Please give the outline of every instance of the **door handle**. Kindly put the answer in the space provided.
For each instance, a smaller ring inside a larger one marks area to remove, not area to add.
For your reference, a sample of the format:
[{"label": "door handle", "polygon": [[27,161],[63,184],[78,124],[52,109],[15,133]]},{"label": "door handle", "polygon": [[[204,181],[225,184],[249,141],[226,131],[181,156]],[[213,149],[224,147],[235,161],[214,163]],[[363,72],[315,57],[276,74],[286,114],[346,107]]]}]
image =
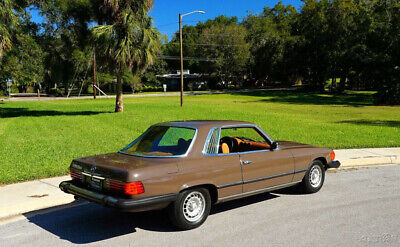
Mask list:
[{"label": "door handle", "polygon": [[243,165],[247,165],[253,163],[252,161],[241,161]]}]

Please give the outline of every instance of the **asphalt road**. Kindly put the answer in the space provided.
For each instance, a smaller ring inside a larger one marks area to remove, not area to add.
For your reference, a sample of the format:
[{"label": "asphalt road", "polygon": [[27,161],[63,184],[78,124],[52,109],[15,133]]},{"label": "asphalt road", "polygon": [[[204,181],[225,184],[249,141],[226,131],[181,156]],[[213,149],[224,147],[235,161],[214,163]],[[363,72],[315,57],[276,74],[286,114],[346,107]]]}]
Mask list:
[{"label": "asphalt road", "polygon": [[261,246],[400,246],[400,166],[375,167],[327,174],[325,184],[320,192],[310,195],[304,195],[292,190],[284,190],[272,193],[268,193],[234,201],[215,206],[205,224],[197,229],[184,232],[176,231],[170,227],[163,212],[133,213],[122,213],[90,203],[86,203],[47,212],[8,224],[0,225],[0,246],[66,246],[87,244],[97,246]]}]

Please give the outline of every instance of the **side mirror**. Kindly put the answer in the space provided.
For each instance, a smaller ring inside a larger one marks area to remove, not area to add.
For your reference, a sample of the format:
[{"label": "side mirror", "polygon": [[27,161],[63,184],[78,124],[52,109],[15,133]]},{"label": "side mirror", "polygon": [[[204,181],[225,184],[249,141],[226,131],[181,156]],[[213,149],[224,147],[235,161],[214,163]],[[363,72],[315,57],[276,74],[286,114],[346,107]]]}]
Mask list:
[{"label": "side mirror", "polygon": [[278,142],[273,141],[270,146],[271,150],[272,150],[276,149],[278,144],[276,143]]}]

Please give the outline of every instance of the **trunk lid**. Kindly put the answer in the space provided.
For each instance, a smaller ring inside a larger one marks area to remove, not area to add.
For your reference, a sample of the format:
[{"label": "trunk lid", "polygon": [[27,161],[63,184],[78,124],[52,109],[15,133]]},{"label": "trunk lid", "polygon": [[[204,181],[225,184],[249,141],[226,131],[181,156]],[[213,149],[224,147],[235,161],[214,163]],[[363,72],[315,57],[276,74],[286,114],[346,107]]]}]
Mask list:
[{"label": "trunk lid", "polygon": [[[158,166],[163,164],[167,162],[166,159],[158,158],[147,158],[136,156],[129,155],[118,153],[109,153],[107,154],[103,154],[91,156],[76,159],[75,158],[73,162],[78,164],[82,167],[82,171],[87,174],[124,181],[128,181],[131,173],[136,173],[139,169],[143,169]],[[168,166],[170,172],[177,172],[177,166]]]},{"label": "trunk lid", "polygon": [[117,153],[111,153],[107,154],[104,154],[74,159],[70,167],[70,171],[71,177],[80,183],[89,188],[113,194],[117,194],[125,196],[124,191],[125,187],[125,183],[142,181],[147,178],[158,174],[173,173],[178,172],[178,167],[173,159],[153,158],[147,158]]}]

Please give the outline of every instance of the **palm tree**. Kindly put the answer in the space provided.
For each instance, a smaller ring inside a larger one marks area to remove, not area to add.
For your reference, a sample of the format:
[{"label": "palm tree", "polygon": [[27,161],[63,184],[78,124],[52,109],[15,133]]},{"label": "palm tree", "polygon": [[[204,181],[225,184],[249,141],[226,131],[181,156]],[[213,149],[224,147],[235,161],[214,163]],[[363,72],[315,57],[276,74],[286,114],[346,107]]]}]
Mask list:
[{"label": "palm tree", "polygon": [[100,7],[100,14],[98,18],[99,23],[105,22],[105,25],[99,25],[93,30],[96,46],[97,55],[103,63],[115,73],[117,78],[117,91],[115,112],[123,112],[122,89],[122,76],[125,72],[132,71],[134,75],[144,70],[153,63],[161,45],[159,32],[152,26],[151,18],[147,15],[153,4],[153,0],[104,0]]},{"label": "palm tree", "polygon": [[10,29],[16,26],[18,22],[18,18],[14,11],[14,10],[17,6],[15,5],[14,1],[10,0],[1,0],[0,3],[0,59],[2,58],[4,51],[10,50],[12,45],[11,40],[11,31]]}]

